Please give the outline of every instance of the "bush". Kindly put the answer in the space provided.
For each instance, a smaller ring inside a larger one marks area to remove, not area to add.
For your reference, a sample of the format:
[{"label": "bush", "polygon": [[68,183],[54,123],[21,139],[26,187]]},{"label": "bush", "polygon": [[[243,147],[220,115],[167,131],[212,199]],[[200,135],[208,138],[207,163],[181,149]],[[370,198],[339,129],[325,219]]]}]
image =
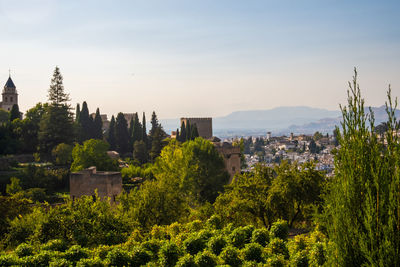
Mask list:
[{"label": "bush", "polygon": [[304,251],[300,251],[293,255],[293,256],[291,260],[291,266],[298,267],[308,267],[309,265],[309,261],[307,253]]},{"label": "bush", "polygon": [[60,143],[54,148],[53,148],[52,152],[53,160],[56,165],[70,165],[72,161],[72,151],[73,147],[70,145],[64,143]]},{"label": "bush", "polygon": [[62,252],[66,250],[67,248],[67,244],[64,240],[58,239],[54,239],[47,242],[47,243],[41,246],[42,251],[43,250],[58,251]]},{"label": "bush", "polygon": [[22,257],[29,256],[33,255],[33,249],[32,245],[29,245],[25,243],[21,243],[14,251],[17,256],[18,254],[18,257]]},{"label": "bush", "polygon": [[151,255],[146,250],[141,247],[138,247],[134,248],[131,254],[131,266],[141,266],[147,264],[151,259]]},{"label": "bush", "polygon": [[314,266],[321,266],[325,263],[326,259],[326,254],[324,246],[321,242],[317,242],[312,246],[310,254],[310,263]]},{"label": "bush", "polygon": [[211,237],[208,243],[208,247],[215,255],[219,255],[225,246],[226,246],[227,242],[225,238],[221,235],[217,235],[219,236],[215,236]]},{"label": "bush", "polygon": [[143,242],[140,246],[144,249],[150,252],[152,259],[156,259],[158,258],[158,254],[161,244],[159,240],[154,239],[150,239],[150,240]]},{"label": "bush", "polygon": [[73,266],[73,263],[64,258],[56,258],[51,261],[50,260],[49,266],[52,267],[68,267]]},{"label": "bush", "polygon": [[185,254],[184,256],[179,259],[176,265],[176,267],[197,267],[197,266],[192,255],[189,254]]},{"label": "bush", "polygon": [[114,248],[107,254],[106,259],[107,263],[112,266],[127,266],[129,265],[131,261],[131,257],[129,253],[127,251],[123,250],[120,248]]},{"label": "bush", "polygon": [[206,250],[201,253],[198,253],[195,258],[195,263],[200,267],[211,267],[216,266],[217,262],[215,256],[210,252]]},{"label": "bush", "polygon": [[87,249],[83,248],[82,247],[78,245],[73,245],[75,246],[71,246],[66,252],[65,251],[64,258],[72,262],[78,262],[80,259],[89,257],[88,256],[88,252]]},{"label": "bush", "polygon": [[271,267],[283,267],[288,266],[288,264],[285,260],[282,255],[272,255],[271,257],[267,259],[266,266]]},{"label": "bush", "polygon": [[218,229],[216,230],[222,229],[223,224],[221,219],[220,216],[216,215],[212,215],[207,221],[206,223],[209,228],[214,229]]},{"label": "bush", "polygon": [[263,248],[260,244],[256,243],[249,243],[251,244],[246,244],[245,248],[243,250],[243,256],[244,260],[248,261],[252,261],[261,262],[263,261],[263,255],[262,257],[263,252]]},{"label": "bush", "polygon": [[105,265],[100,258],[96,257],[96,258],[85,259],[81,259],[81,260],[77,262],[76,266],[79,267],[101,267],[105,266]]},{"label": "bush", "polygon": [[196,233],[190,236],[184,241],[183,245],[186,251],[192,255],[194,255],[198,253],[199,252],[203,251],[206,245],[206,243],[204,239]]},{"label": "bush", "polygon": [[26,257],[26,265],[29,266],[48,266],[52,258],[52,253],[48,251],[44,251],[40,253],[33,256]]},{"label": "bush", "polygon": [[287,260],[289,257],[289,252],[287,247],[285,241],[282,240],[277,238],[273,238],[275,239],[272,239],[268,246],[269,253],[273,255],[278,254],[283,255]]},{"label": "bush", "polygon": [[233,230],[231,234],[230,235],[230,240],[232,245],[238,248],[243,248],[246,243],[249,243],[252,235],[253,228],[251,226],[248,226],[244,227],[239,227]]},{"label": "bush", "polygon": [[267,229],[263,228],[259,229],[255,229],[252,234],[252,241],[253,243],[257,243],[264,247],[265,246],[268,244],[269,240],[269,233]]},{"label": "bush", "polygon": [[21,260],[18,257],[18,256],[11,254],[6,254],[4,255],[0,255],[0,266],[17,266],[21,264]]},{"label": "bush", "polygon": [[178,246],[175,243],[171,242],[167,242],[160,248],[159,253],[159,261],[162,267],[163,266],[174,266],[178,260],[180,255],[180,251]]},{"label": "bush", "polygon": [[220,257],[224,262],[226,264],[232,266],[239,266],[241,265],[241,261],[239,257],[238,249],[232,246],[227,246],[229,247],[224,248],[220,255]]},{"label": "bush", "polygon": [[289,230],[287,222],[283,220],[278,220],[272,224],[270,232],[272,237],[279,238],[283,240],[286,240],[288,236],[288,230]]}]

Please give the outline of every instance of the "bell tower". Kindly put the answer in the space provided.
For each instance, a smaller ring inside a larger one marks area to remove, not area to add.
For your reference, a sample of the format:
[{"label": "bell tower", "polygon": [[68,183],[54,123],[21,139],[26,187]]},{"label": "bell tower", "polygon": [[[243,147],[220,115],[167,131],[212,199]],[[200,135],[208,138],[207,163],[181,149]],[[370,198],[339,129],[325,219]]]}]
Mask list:
[{"label": "bell tower", "polygon": [[15,84],[13,82],[11,78],[11,76],[10,75],[5,85],[2,93],[2,97],[1,108],[2,108],[7,111],[10,111],[13,105],[16,104],[18,105],[18,95]]}]

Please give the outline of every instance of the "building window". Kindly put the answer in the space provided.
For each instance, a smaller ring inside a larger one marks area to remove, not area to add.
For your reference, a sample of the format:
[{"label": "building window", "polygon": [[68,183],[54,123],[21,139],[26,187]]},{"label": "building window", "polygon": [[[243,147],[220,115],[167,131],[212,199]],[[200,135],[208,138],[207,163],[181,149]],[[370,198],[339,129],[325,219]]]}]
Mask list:
[{"label": "building window", "polygon": [[7,102],[7,97],[5,97],[5,102]]},{"label": "building window", "polygon": [[13,102],[13,97],[10,97],[10,102]]}]

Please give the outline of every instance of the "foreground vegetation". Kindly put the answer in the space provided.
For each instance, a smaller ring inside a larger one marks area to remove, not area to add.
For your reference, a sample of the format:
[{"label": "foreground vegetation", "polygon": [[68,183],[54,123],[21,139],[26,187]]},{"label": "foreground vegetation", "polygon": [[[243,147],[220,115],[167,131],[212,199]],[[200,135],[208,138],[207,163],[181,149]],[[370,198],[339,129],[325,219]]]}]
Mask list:
[{"label": "foreground vegetation", "polygon": [[[358,86],[356,73],[348,94],[348,106],[342,107],[343,119],[341,127],[335,130],[339,146],[335,152],[335,175],[329,178],[315,168],[313,162],[302,164],[283,162],[273,168],[259,165],[253,171],[236,175],[232,183],[227,185],[229,177],[225,170],[223,160],[211,142],[200,138],[169,141],[151,163],[132,161],[130,167],[122,169],[123,181],[135,185],[119,196],[117,204],[111,205],[108,201],[90,197],[84,197],[73,202],[68,198],[64,204],[52,205],[35,200],[40,194],[28,186],[44,186],[49,190],[57,190],[63,183],[64,171],[40,167],[26,167],[19,178],[11,179],[6,188],[6,196],[0,196],[0,211],[2,215],[0,223],[1,241],[0,266],[48,266],[217,266],[400,266],[400,144],[399,139],[400,125],[395,116],[397,101],[392,101],[389,88],[387,107],[388,120],[383,131],[377,133],[373,113],[365,110]],[[118,168],[116,162],[106,156],[109,143],[92,139],[76,145],[74,149],[58,149],[55,158],[69,158],[72,171],[95,165],[107,169]],[[139,188],[131,180],[136,177],[144,178]]]}]

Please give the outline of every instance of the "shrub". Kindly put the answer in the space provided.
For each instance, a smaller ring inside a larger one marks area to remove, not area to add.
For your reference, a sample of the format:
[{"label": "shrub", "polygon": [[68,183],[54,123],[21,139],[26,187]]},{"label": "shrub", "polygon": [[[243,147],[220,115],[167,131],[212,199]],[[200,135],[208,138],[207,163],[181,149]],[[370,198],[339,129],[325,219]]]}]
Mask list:
[{"label": "shrub", "polygon": [[129,265],[131,261],[131,257],[127,251],[123,250],[120,248],[114,248],[107,254],[106,259],[107,263],[112,266],[127,266]]},{"label": "shrub", "polygon": [[131,254],[131,266],[141,266],[147,264],[151,259],[151,255],[146,250],[141,247],[138,247],[134,248]]},{"label": "shrub", "polygon": [[289,243],[290,252],[296,254],[294,253],[299,252],[306,249],[307,247],[307,240],[305,236],[303,235],[296,235],[293,240]]},{"label": "shrub", "polygon": [[261,262],[263,261],[263,257],[262,255],[263,251],[263,247],[260,244],[256,243],[249,243],[251,244],[246,244],[245,248],[243,250],[243,258],[247,261],[252,261]]},{"label": "shrub", "polygon": [[324,246],[321,242],[317,242],[312,246],[310,254],[310,263],[314,266],[321,266],[325,263],[326,259],[326,254]]},{"label": "shrub", "polygon": [[195,233],[190,236],[184,241],[183,245],[186,251],[192,255],[194,255],[198,253],[199,252],[203,251],[206,245],[206,243],[204,239],[202,237]]},{"label": "shrub", "polygon": [[272,255],[271,257],[267,259],[266,266],[271,267],[283,267],[288,266],[287,262],[285,260],[282,255]]},{"label": "shrub", "polygon": [[279,254],[283,255],[286,258],[284,259],[288,259],[289,255],[289,252],[287,247],[285,241],[282,240],[277,238],[273,238],[275,239],[272,239],[268,246],[268,249],[269,251],[272,255]]},{"label": "shrub", "polygon": [[176,267],[196,267],[196,264],[192,255],[188,254],[183,255],[178,261],[176,265]]},{"label": "shrub", "polygon": [[220,257],[224,262],[226,264],[232,266],[239,266],[241,265],[241,261],[239,257],[238,249],[232,246],[227,246],[229,247],[224,248],[220,255]]},{"label": "shrub", "polygon": [[0,266],[17,266],[21,264],[21,260],[18,257],[18,256],[11,254],[6,254],[4,255],[0,255]]},{"label": "shrub", "polygon": [[153,239],[149,239],[151,240],[146,241],[142,243],[141,242],[141,247],[146,250],[150,252],[152,259],[157,259],[158,255],[157,255],[159,251],[161,245],[159,240]]},{"label": "shrub", "polygon": [[96,257],[95,258],[83,259],[77,262],[76,266],[79,267],[101,267],[105,266],[105,265],[100,258]]},{"label": "shrub", "polygon": [[33,255],[33,249],[32,245],[26,244],[27,243],[22,243],[16,248],[14,252],[20,257],[30,256]]},{"label": "shrub", "polygon": [[94,254],[98,256],[101,260],[105,260],[108,254],[113,248],[109,246],[105,245],[101,245],[94,250]]},{"label": "shrub", "polygon": [[216,215],[212,215],[207,221],[206,223],[209,228],[214,229],[218,229],[216,230],[222,229],[223,224],[221,219],[220,216]]},{"label": "shrub", "polygon": [[243,248],[246,243],[250,242],[251,237],[253,229],[250,227],[246,227],[248,226],[244,227],[239,227],[233,230],[231,234],[230,235],[230,240],[232,245],[238,248]]},{"label": "shrub", "polygon": [[272,237],[279,238],[283,240],[286,240],[288,236],[288,230],[289,230],[287,222],[283,220],[278,220],[272,224],[270,232]]},{"label": "shrub", "polygon": [[178,247],[175,243],[171,242],[167,242],[160,248],[159,253],[159,261],[162,266],[174,266],[178,260],[180,255],[180,251]]},{"label": "shrub", "polygon": [[201,230],[198,232],[198,236],[204,240],[205,242],[209,242],[208,241],[213,235],[213,234],[210,230],[206,229],[207,230]]},{"label": "shrub", "polygon": [[67,248],[67,244],[64,240],[58,239],[54,239],[47,242],[47,243],[41,246],[41,249],[44,250],[55,251],[59,251],[61,252],[66,250]]},{"label": "shrub", "polygon": [[215,236],[211,237],[208,243],[208,247],[215,255],[219,255],[225,246],[226,246],[227,242],[225,238],[221,235],[217,235],[219,236]]},{"label": "shrub", "polygon": [[83,248],[82,247],[78,245],[73,245],[75,246],[72,246],[66,251],[64,255],[65,259],[66,259],[72,262],[78,262],[80,259],[89,257],[88,256],[88,252],[87,249]]},{"label": "shrub", "polygon": [[309,265],[309,260],[306,252],[304,251],[300,251],[293,255],[293,256],[291,260],[291,266],[298,267],[308,267]]},{"label": "shrub", "polygon": [[[56,258],[51,261],[50,260],[49,266],[52,267],[69,267],[73,265],[73,263],[64,258]],[[81,266],[80,264],[79,266]],[[85,266],[87,266],[86,264]]]},{"label": "shrub", "polygon": [[206,250],[201,253],[198,253],[195,258],[195,263],[200,267],[211,267],[216,266],[217,262],[215,256],[210,252]]},{"label": "shrub", "polygon": [[192,232],[196,232],[200,231],[203,227],[203,225],[202,221],[198,220],[194,220],[194,221],[187,223],[186,226],[187,231]]},{"label": "shrub", "polygon": [[26,257],[26,262],[25,262],[27,266],[48,266],[52,258],[52,253],[48,251],[44,251],[40,253],[33,256]]},{"label": "shrub", "polygon": [[259,229],[255,229],[252,234],[252,241],[253,243],[257,243],[264,247],[265,246],[268,244],[269,240],[269,233],[267,229],[263,228]]}]

